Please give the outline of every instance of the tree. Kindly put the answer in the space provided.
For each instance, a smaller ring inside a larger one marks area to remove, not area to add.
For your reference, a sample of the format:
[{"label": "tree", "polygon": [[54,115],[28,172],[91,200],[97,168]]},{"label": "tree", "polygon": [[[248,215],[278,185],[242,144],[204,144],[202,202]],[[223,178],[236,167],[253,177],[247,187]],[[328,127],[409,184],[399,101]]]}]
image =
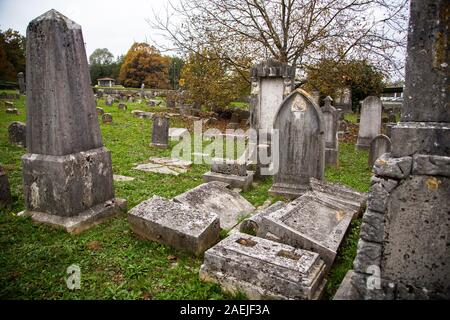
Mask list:
[{"label": "tree", "polygon": [[123,62],[123,56],[119,56],[115,62],[114,57],[112,53],[106,48],[97,49],[89,56],[90,70],[91,80],[93,84],[97,84],[97,79],[105,77],[109,77],[113,78],[117,80],[119,73],[120,67]]},{"label": "tree", "polygon": [[146,43],[134,43],[126,55],[123,63],[120,69],[119,79],[125,87],[140,87],[143,82],[147,87],[152,88],[166,89],[170,88],[168,75],[170,62],[170,57],[162,56],[158,50]]},{"label": "tree", "polygon": [[344,87],[351,87],[352,93],[353,106],[357,106],[359,101],[370,95],[374,95],[379,96],[383,89],[384,85],[383,81],[385,77],[382,72],[378,70],[366,60],[354,60],[337,62],[330,60],[323,60],[315,65],[310,67],[307,72],[307,86],[310,90],[314,88],[320,91],[322,96],[330,95],[335,98],[336,89]]},{"label": "tree", "polygon": [[178,89],[179,85],[178,85],[180,78],[181,71],[184,65],[184,60],[176,56],[170,57],[171,61],[168,75],[169,77],[169,81],[172,89]]},{"label": "tree", "polygon": [[182,70],[181,74],[181,78],[185,84],[185,88],[189,90],[192,101],[211,110],[223,109],[227,107],[229,103],[240,98],[245,90],[249,95],[249,85],[238,73],[234,71],[232,66],[225,63],[212,52],[204,50],[200,54],[192,53],[189,55],[187,61]]},{"label": "tree", "polygon": [[89,59],[89,63],[92,65],[109,65],[113,63],[114,57],[112,53],[106,48],[102,48],[102,49],[99,48],[94,50],[94,52],[90,55]]},{"label": "tree", "polygon": [[25,72],[25,62],[26,64],[25,53],[26,41],[24,36],[20,35],[20,32],[9,29],[4,32],[0,31],[0,80],[13,81],[17,81],[17,73],[21,72]]},{"label": "tree", "polygon": [[178,5],[171,4],[166,10],[166,14],[156,13],[150,23],[153,28],[159,30],[180,50],[199,53],[199,48],[207,48],[223,60],[241,67],[237,60],[245,56],[256,60],[270,56],[280,61],[290,63],[302,69],[322,59],[330,59],[336,61],[351,59],[368,60],[387,71],[401,70],[403,65],[404,49],[406,43],[407,9],[408,0],[262,0],[180,0]]}]

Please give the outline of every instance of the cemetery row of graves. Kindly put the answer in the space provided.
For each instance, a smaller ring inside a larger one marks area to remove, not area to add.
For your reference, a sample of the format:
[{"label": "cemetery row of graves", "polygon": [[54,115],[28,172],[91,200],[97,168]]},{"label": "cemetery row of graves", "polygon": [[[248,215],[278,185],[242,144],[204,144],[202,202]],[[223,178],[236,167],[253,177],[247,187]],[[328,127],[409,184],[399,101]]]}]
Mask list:
[{"label": "cemetery row of graves", "polygon": [[[2,92],[4,117],[2,129],[8,136],[0,140],[6,151],[2,160],[1,201],[9,210],[1,217],[2,267],[1,296],[12,298],[109,298],[144,299],[178,298],[201,299],[238,298],[263,299],[448,299],[450,282],[448,277],[449,125],[445,53],[431,59],[432,47],[443,51],[441,37],[424,37],[424,33],[442,32],[444,27],[437,18],[444,8],[415,2],[411,9],[405,100],[401,111],[388,108],[378,97],[368,96],[361,103],[359,115],[351,114],[348,95],[336,103],[329,96],[322,100],[294,86],[295,68],[270,58],[253,66],[250,111],[233,109],[230,118],[207,112],[183,102],[183,93],[153,92],[92,92],[80,26],[53,9],[29,23],[27,34],[27,82],[19,81],[21,95]],[[441,88],[441,95],[433,96],[430,88]]]}]

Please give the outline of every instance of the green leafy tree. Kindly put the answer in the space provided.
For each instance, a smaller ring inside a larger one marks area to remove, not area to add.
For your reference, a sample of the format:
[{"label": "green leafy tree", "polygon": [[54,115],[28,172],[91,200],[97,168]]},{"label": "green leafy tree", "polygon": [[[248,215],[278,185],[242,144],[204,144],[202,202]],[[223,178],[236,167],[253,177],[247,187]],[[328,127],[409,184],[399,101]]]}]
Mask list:
[{"label": "green leafy tree", "polygon": [[26,41],[24,36],[20,35],[20,32],[9,29],[3,32],[0,29],[0,80],[9,81],[16,81],[17,77],[17,73],[21,72],[25,72],[25,62],[26,64],[25,53]]},{"label": "green leafy tree", "polygon": [[152,46],[146,43],[134,43],[124,58],[124,61],[120,68],[119,79],[124,86],[129,87],[140,87],[143,82],[147,88],[170,89],[169,76],[170,57],[162,56],[158,50]]},{"label": "green leafy tree", "polygon": [[123,56],[119,56],[115,61],[113,55],[107,48],[97,49],[89,56],[91,80],[93,84],[97,84],[97,79],[105,77],[109,77],[113,78],[117,80],[118,79],[120,67],[123,62]]},{"label": "green leafy tree", "polygon": [[184,65],[184,60],[176,56],[172,56],[171,59],[169,70],[169,81],[172,89],[178,89],[179,87],[179,83],[181,71]]}]

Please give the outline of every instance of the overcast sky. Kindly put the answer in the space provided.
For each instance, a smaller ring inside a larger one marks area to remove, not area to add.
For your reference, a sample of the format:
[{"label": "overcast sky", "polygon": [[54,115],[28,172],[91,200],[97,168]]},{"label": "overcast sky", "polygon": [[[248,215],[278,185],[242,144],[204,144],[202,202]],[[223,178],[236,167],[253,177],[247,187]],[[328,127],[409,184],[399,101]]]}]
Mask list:
[{"label": "overcast sky", "polygon": [[51,9],[55,9],[82,26],[83,35],[88,56],[97,48],[108,48],[116,56],[126,53],[134,42],[151,42],[151,40],[164,41],[151,30],[146,20],[153,17],[153,10],[159,12],[164,9],[169,0],[42,0],[0,0],[0,29],[4,30],[11,28],[25,35],[28,23],[35,18]]}]

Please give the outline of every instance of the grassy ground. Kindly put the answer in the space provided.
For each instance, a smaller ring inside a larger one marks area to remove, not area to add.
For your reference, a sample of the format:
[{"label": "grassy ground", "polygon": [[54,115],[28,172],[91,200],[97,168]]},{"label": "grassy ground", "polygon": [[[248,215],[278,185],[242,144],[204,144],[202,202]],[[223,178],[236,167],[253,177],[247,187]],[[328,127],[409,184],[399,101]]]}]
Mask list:
[{"label": "grassy ground", "polygon": [[[200,282],[197,276],[202,260],[159,244],[139,239],[130,231],[125,214],[75,236],[44,226],[36,225],[27,218],[19,218],[14,214],[24,209],[22,189],[20,157],[26,152],[23,148],[11,146],[7,140],[7,127],[11,121],[25,121],[24,97],[14,103],[20,111],[20,115],[6,114],[0,103],[0,162],[8,174],[14,199],[13,208],[0,214],[0,299],[218,299],[243,298],[243,295],[233,296],[222,293],[218,286]],[[170,198],[202,183],[202,174],[209,169],[207,165],[194,165],[188,172],[177,177],[139,172],[132,169],[135,164],[145,162],[150,156],[170,156],[170,150],[160,150],[149,147],[151,132],[151,120],[132,117],[130,110],[137,109],[148,111],[157,111],[146,106],[128,103],[128,111],[118,111],[117,106],[107,107],[102,102],[98,104],[113,115],[113,124],[101,126],[104,145],[112,152],[113,173],[136,177],[133,182],[115,182],[116,197],[127,198],[129,209],[154,195]],[[367,153],[355,152],[352,143],[340,144],[340,168],[326,168],[326,180],[342,182],[361,191],[367,191],[370,175],[367,166]],[[325,296],[331,297],[351,264],[355,254],[360,222],[356,220],[330,274]],[[271,179],[266,179],[242,195],[257,207],[268,199],[267,191],[271,185]],[[66,268],[73,264],[80,265],[82,275],[81,290],[69,291],[66,286]],[[171,126],[181,127],[186,124],[181,120],[171,119]]]}]

